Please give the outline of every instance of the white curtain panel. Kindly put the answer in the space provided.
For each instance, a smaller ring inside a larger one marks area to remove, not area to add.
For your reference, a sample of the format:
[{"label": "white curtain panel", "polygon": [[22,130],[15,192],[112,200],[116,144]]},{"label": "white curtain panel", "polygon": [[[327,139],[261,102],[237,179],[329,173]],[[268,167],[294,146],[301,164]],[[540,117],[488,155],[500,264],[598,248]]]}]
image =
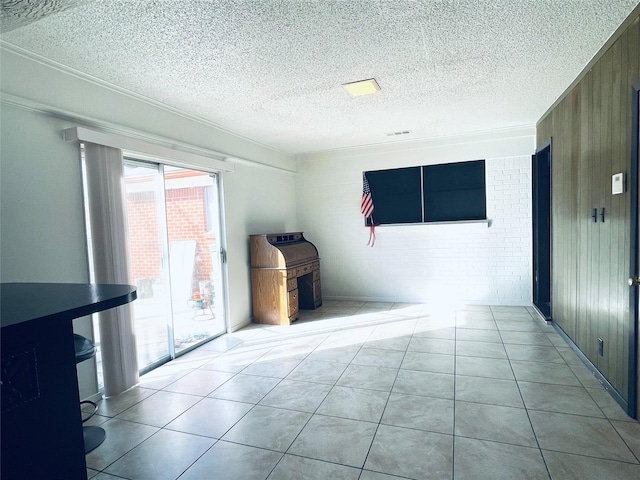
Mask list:
[{"label": "white curtain panel", "polygon": [[[129,284],[129,267],[127,247],[127,235],[122,151],[119,149],[85,142],[85,164],[87,201],[90,224],[94,277],[95,283],[122,284]],[[107,397],[117,395],[132,387],[139,382],[135,337],[130,304],[114,308],[98,313],[104,384],[104,392]]]}]

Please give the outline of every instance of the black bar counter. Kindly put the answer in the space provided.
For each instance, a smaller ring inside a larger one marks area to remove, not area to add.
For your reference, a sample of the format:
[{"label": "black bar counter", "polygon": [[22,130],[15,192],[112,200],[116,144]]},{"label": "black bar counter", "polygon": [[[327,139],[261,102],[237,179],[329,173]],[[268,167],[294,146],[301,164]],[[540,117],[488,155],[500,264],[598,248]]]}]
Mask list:
[{"label": "black bar counter", "polygon": [[136,288],[128,285],[93,284],[22,283],[1,283],[0,287],[1,355],[0,365],[1,375],[1,445],[0,470],[2,480],[35,479],[67,480],[86,479],[86,469],[72,325],[73,319],[129,303],[136,299]]}]

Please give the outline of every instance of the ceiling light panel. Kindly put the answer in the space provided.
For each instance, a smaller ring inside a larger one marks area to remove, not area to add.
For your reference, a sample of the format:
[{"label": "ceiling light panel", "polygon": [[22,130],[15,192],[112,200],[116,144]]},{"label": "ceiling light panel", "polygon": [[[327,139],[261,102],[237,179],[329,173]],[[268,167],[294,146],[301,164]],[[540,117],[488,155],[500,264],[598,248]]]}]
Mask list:
[{"label": "ceiling light panel", "polygon": [[342,87],[353,97],[367,95],[375,93],[380,90],[380,86],[374,78],[370,79],[364,80],[343,84]]}]

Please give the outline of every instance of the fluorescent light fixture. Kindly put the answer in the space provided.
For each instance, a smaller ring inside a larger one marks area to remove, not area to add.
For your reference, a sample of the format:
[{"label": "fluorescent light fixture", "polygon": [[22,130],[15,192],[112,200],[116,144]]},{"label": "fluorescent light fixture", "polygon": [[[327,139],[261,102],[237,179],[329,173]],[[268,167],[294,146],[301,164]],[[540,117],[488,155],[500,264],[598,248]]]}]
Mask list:
[{"label": "fluorescent light fixture", "polygon": [[358,96],[367,95],[375,93],[380,90],[380,87],[374,78],[353,82],[341,85],[351,96]]}]

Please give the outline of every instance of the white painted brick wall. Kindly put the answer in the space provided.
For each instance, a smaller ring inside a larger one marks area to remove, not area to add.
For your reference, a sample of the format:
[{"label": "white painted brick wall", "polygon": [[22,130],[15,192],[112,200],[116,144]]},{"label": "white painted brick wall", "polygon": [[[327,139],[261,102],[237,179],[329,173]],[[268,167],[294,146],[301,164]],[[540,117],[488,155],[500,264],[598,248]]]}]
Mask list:
[{"label": "white painted brick wall", "polygon": [[305,236],[317,246],[320,254],[323,292],[325,298],[362,299],[385,301],[458,301],[462,303],[530,304],[532,296],[531,185],[531,156],[525,155],[486,159],[487,214],[492,223],[459,224],[384,226],[378,227],[375,248],[366,247],[369,234],[359,210],[362,186],[361,171],[404,166],[398,160],[373,162],[360,159],[350,159],[346,162],[335,161],[300,163],[296,180],[299,225]]}]

